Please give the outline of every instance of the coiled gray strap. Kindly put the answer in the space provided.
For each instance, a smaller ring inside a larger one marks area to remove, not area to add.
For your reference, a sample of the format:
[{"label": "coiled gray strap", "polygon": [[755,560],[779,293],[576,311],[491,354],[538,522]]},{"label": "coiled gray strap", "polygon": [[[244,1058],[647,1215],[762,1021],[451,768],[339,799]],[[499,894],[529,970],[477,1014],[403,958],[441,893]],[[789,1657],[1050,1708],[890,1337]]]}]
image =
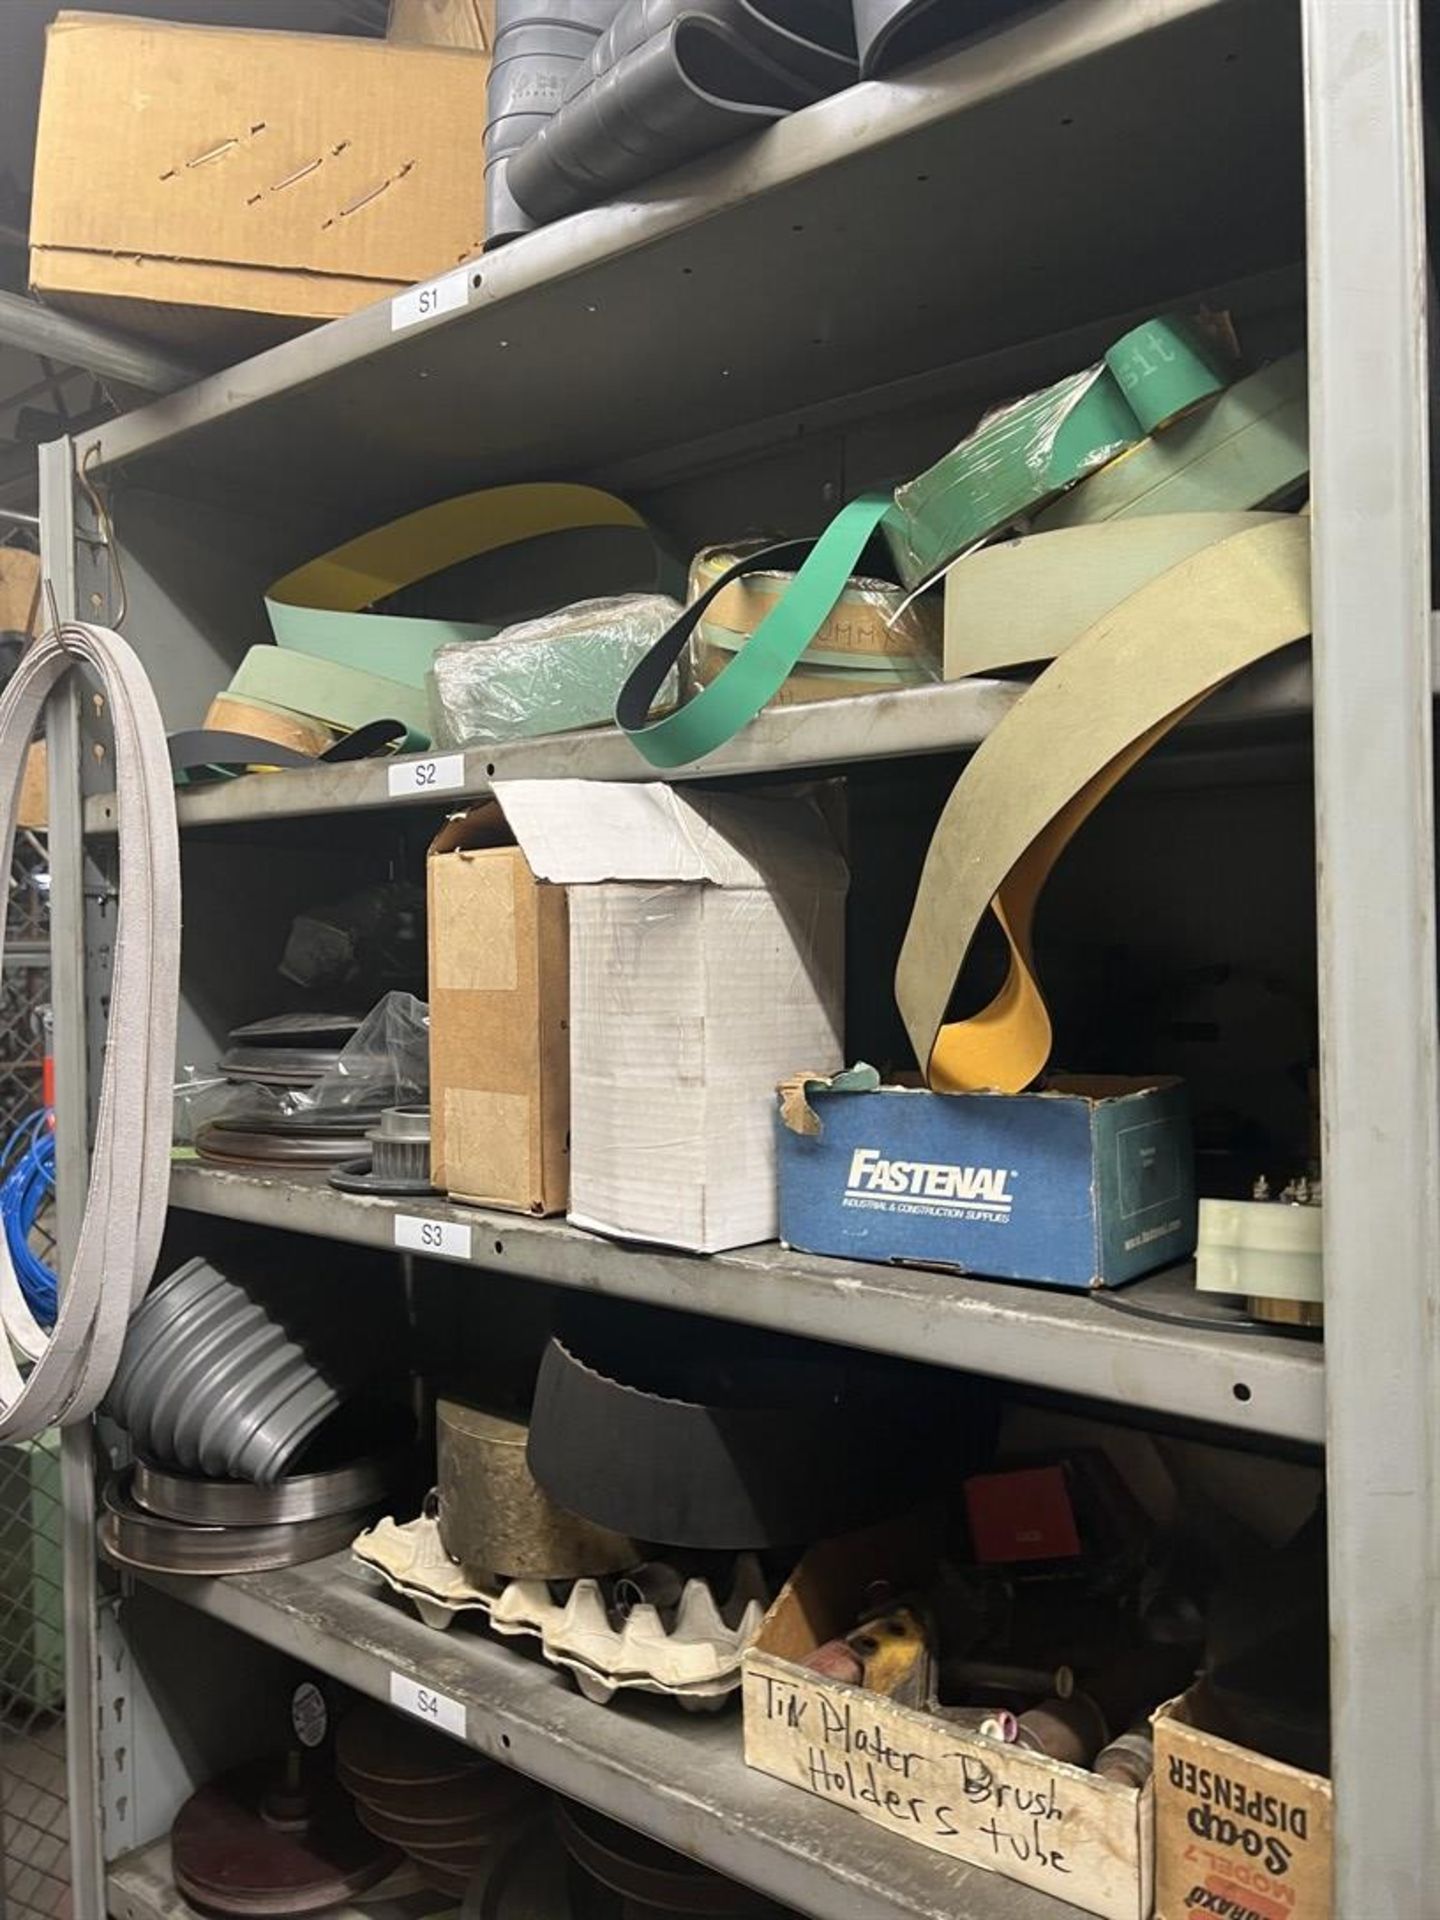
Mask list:
[{"label": "coiled gray strap", "polygon": [[[75,667],[85,667],[99,683],[113,727],[118,816],[119,890],[109,1014],[88,1193],[74,1258],[62,1281],[58,1317],[47,1339],[30,1332],[0,1340],[0,1442],[34,1438],[51,1426],[78,1421],[94,1410],[114,1373],[129,1318],[153,1277],[167,1210],[180,951],[180,880],[176,816],[164,726],[150,682],[132,648],[110,629],[72,623],[43,636],[27,651],[0,698],[0,802],[3,806],[3,854],[7,871],[13,852],[19,792],[28,750],[49,697]],[[0,944],[4,938],[6,903],[0,897]],[[15,1356],[34,1359],[25,1377]]]}]

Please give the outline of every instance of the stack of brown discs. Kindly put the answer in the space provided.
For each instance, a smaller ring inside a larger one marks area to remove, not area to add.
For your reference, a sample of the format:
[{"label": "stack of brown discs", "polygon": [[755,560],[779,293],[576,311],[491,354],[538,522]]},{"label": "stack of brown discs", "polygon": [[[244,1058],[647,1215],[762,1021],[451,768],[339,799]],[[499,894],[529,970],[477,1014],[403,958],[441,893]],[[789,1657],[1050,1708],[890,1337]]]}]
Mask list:
[{"label": "stack of brown discs", "polygon": [[295,1751],[280,1762],[272,1758],[247,1764],[201,1787],[180,1809],[171,1834],[174,1881],[185,1898],[209,1912],[238,1916],[304,1915],[335,1907],[375,1885],[399,1863],[399,1851],[360,1825],[351,1804],[328,1772],[328,1763]]},{"label": "stack of brown discs", "polygon": [[376,1706],[367,1704],[355,1708],[340,1726],[336,1744],[337,1776],[353,1797],[360,1820],[373,1835],[408,1854],[429,1885],[447,1893],[462,1894],[478,1872],[542,1809],[546,1797],[532,1782],[448,1738]]}]

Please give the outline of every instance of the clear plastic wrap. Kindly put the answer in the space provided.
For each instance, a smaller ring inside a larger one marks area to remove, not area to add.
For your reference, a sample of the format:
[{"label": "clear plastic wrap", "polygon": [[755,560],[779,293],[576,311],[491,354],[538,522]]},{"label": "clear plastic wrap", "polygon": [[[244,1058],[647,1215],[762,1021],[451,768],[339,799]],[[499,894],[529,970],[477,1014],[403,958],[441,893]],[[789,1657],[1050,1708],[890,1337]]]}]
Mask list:
[{"label": "clear plastic wrap", "polygon": [[[437,747],[466,747],[573,730],[610,722],[617,693],[631,672],[682,612],[679,602],[661,594],[634,594],[579,602],[547,616],[505,628],[491,640],[444,647],[435,654],[429,677],[432,729]],[[668,710],[678,699],[678,677],[670,676],[657,710]]]}]

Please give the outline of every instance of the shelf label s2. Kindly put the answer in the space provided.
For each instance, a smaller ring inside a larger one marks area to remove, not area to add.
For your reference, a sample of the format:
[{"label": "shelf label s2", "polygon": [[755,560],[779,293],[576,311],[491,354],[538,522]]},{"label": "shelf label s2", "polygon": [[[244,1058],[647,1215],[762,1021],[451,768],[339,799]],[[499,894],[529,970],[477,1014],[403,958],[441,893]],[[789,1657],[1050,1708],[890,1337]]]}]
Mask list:
[{"label": "shelf label s2", "polygon": [[441,793],[461,789],[465,782],[465,769],[463,753],[421,759],[407,759],[390,766],[387,773],[388,795],[393,798],[417,794]]},{"label": "shelf label s2", "polygon": [[402,330],[417,323],[464,308],[468,300],[470,267],[462,267],[411,288],[393,298],[391,302],[391,332]]},{"label": "shelf label s2", "polygon": [[462,1703],[422,1685],[393,1670],[390,1675],[390,1701],[393,1706],[461,1740],[466,1737],[466,1708]]},{"label": "shelf label s2", "polygon": [[471,1257],[471,1227],[466,1224],[397,1213],[394,1219],[394,1243],[397,1248],[467,1262]]}]

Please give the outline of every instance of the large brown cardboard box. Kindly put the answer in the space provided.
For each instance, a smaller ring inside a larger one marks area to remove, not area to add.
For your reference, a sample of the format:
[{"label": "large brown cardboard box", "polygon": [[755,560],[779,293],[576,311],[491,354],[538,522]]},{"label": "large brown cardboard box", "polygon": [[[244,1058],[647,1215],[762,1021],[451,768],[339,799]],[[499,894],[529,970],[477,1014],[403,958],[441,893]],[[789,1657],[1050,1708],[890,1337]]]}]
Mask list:
[{"label": "large brown cardboard box", "polygon": [[565,888],[537,881],[492,800],[450,821],[433,842],[427,862],[431,1078],[432,1183],[459,1199],[542,1215],[565,1211],[568,1187],[569,1064],[568,916]]},{"label": "large brown cardboard box", "polygon": [[[950,1859],[995,1872],[1109,1920],[1150,1920],[1153,1882],[1153,1789],[1122,1786],[1084,1769],[968,1732],[954,1723],[810,1670],[800,1663],[821,1644],[850,1630],[877,1575],[903,1590],[924,1586],[934,1573],[935,1532],[923,1518],[874,1528],[810,1549],[780,1593],[742,1663],[745,1762]],[[957,1878],[956,1911],[968,1905]]]},{"label": "large brown cardboard box", "polygon": [[1333,1850],[1333,1791],[1329,1780],[1251,1751],[1208,1730],[1211,1719],[1202,1685],[1158,1710],[1153,1721],[1156,1761],[1156,1920],[1212,1920],[1215,1915],[1247,1916],[1247,1920],[1332,1920]]},{"label": "large brown cardboard box", "polygon": [[391,41],[459,48],[473,52],[490,52],[494,47],[496,0],[391,0],[387,31]]},{"label": "large brown cardboard box", "polygon": [[42,296],[135,334],[183,340],[198,352],[246,351],[390,295],[478,255],[483,243],[483,129],[488,61],[453,50],[350,37],[190,26],[121,16],[64,12],[49,26],[39,118],[30,231],[31,284]]}]

